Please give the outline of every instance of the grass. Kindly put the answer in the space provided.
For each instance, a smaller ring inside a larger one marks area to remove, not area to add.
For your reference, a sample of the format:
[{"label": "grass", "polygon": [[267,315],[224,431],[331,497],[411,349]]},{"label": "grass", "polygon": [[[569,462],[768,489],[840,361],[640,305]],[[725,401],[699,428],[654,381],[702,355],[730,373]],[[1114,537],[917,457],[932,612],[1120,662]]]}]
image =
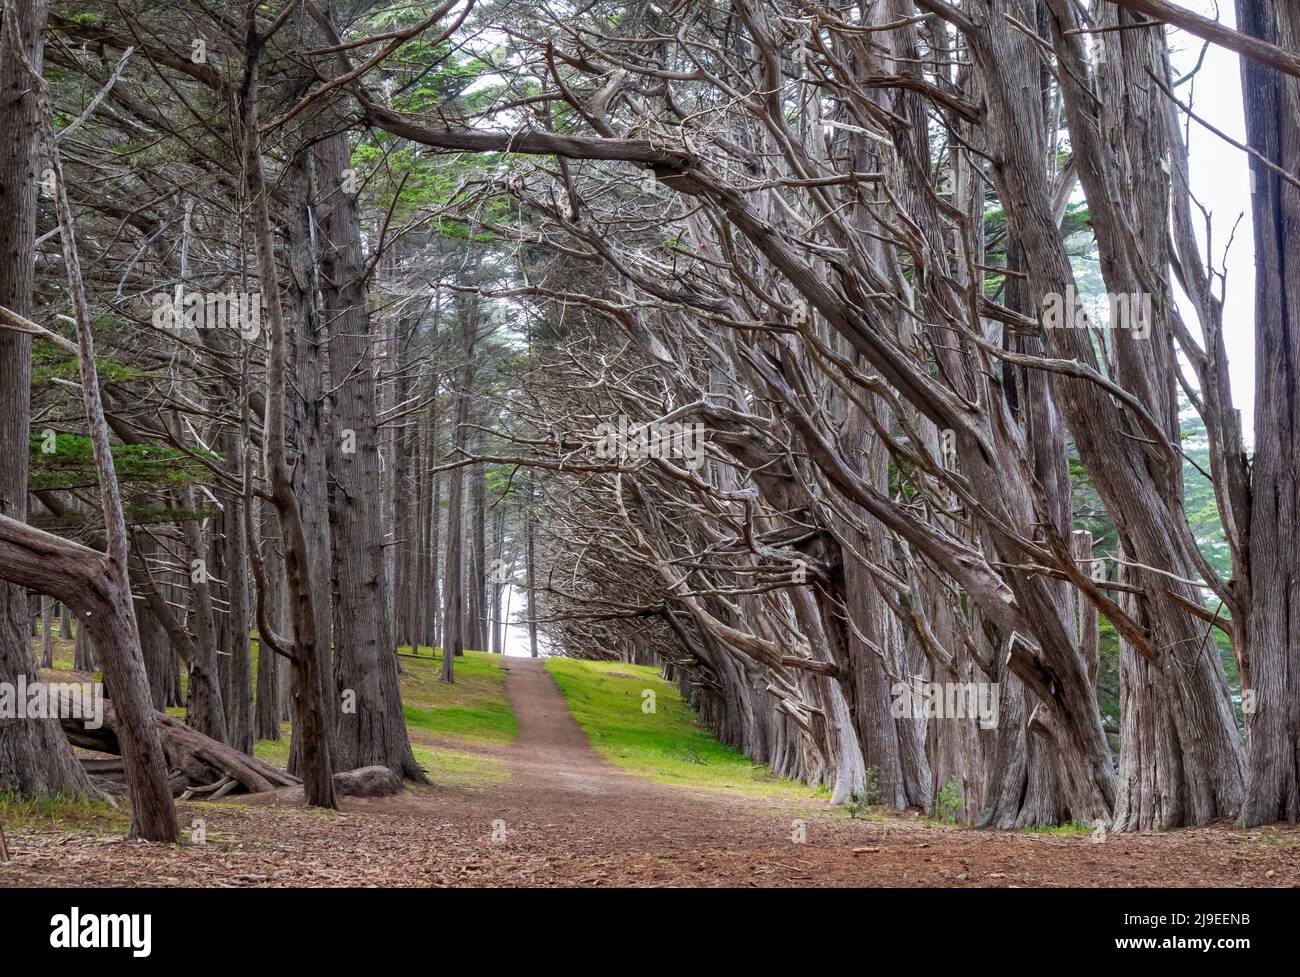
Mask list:
[{"label": "grass", "polygon": [[433,784],[465,790],[483,789],[508,782],[510,778],[509,771],[503,762],[491,757],[444,748],[413,744],[412,748],[416,759],[426,770]]},{"label": "grass", "polygon": [[[420,656],[399,658],[403,670],[401,680],[405,716],[408,728],[421,730],[440,738],[495,745],[508,745],[515,736],[518,725],[505,697],[505,673],[501,667],[502,656],[484,652],[468,651],[454,662],[455,680],[450,686],[441,681],[441,649],[420,648]],[[402,646],[398,651],[410,655],[410,647]]]},{"label": "grass", "polygon": [[1064,835],[1091,836],[1095,830],[1094,826],[1080,821],[1071,821],[1060,825],[1050,826],[1031,825],[1021,829],[1022,833],[1029,834]]},{"label": "grass", "polygon": [[[49,671],[60,672],[74,672],[75,656],[75,644],[72,637],[63,637],[59,631],[57,614],[52,622],[52,654],[53,666]],[[42,640],[38,635],[30,639],[35,658],[38,663],[42,660]]]},{"label": "grass", "polygon": [[273,740],[269,739],[257,740],[254,746],[254,754],[257,758],[282,768],[287,767],[290,747],[291,724],[286,721],[281,723],[281,738]]},{"label": "grass", "polygon": [[[449,746],[412,742],[413,753],[435,785],[469,790],[480,789],[508,781],[509,775],[506,765],[496,758],[455,749],[454,744],[509,745],[518,725],[505,697],[505,674],[500,665],[501,656],[469,650],[455,662],[455,682],[449,685],[441,681],[441,653],[425,646],[418,657],[402,657],[400,679],[406,724],[410,732],[423,732],[454,745]],[[258,740],[254,752],[257,757],[281,767],[288,765],[290,723],[282,723],[283,736],[278,740]],[[405,646],[397,649],[405,655],[412,651]]]},{"label": "grass", "polygon": [[1251,832],[1242,829],[1237,832],[1239,845],[1246,846],[1252,843],[1262,846],[1286,849],[1292,849],[1300,847],[1300,839],[1294,832],[1286,835],[1280,833],[1276,827],[1265,827],[1252,836]]},{"label": "grass", "polygon": [[66,796],[59,794],[33,798],[16,798],[11,791],[0,791],[0,822],[7,830],[29,827],[45,827],[123,833],[129,828],[130,812],[123,806],[114,807],[108,801],[96,800],[81,796]]},{"label": "grass", "polygon": [[[695,715],[678,691],[652,668],[612,662],[593,662],[555,658],[547,661],[571,711],[598,753],[630,773],[670,785],[759,797],[777,801],[806,801],[820,793],[792,780],[776,777],[767,767],[720,743],[695,723]],[[441,650],[423,646],[416,650],[401,646],[401,682],[405,720],[412,735],[413,752],[435,785],[473,790],[504,783],[510,778],[504,762],[470,748],[507,746],[513,739],[518,726],[506,698],[502,656],[470,650],[455,661],[456,681],[449,686],[441,681]],[[288,763],[290,726],[286,721],[280,740],[258,740],[254,752],[261,759],[284,768]],[[71,642],[55,641],[55,668],[66,669],[71,665]],[[54,804],[74,819],[102,816],[67,801]],[[644,692],[653,692],[654,711],[643,711]],[[184,719],[184,708],[168,708],[168,714]],[[249,649],[256,669],[257,653],[255,636]]]},{"label": "grass", "polygon": [[551,657],[545,664],[564,696],[572,715],[587,735],[593,749],[611,762],[633,774],[664,784],[772,799],[807,800],[817,795],[812,789],[796,781],[775,776],[769,769],[720,743],[696,723],[694,713],[675,688],[652,667]]}]

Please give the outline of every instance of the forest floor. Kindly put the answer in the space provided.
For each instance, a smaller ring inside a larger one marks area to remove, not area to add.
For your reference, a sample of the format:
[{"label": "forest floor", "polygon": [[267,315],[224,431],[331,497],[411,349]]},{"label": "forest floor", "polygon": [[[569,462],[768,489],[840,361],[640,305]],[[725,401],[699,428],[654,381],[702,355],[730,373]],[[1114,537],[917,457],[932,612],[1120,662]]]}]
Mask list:
[{"label": "forest floor", "polygon": [[[912,813],[852,817],[806,789],[739,765],[709,754],[708,737],[679,725],[688,712],[673,688],[636,667],[475,656],[451,713],[407,711],[418,755],[442,761],[429,766],[436,785],[381,799],[343,799],[340,812],[313,811],[270,794],[177,805],[186,831],[202,822],[207,842],[174,846],[123,841],[125,813],[97,804],[4,809],[12,860],[0,869],[0,887],[9,886],[941,886],[1300,886],[1300,830],[1289,826],[1241,832],[1229,823],[1157,834],[1113,835],[1096,844],[1086,835],[979,831],[935,822]],[[502,680],[514,721],[506,721],[491,696]],[[677,740],[646,736],[655,723],[674,728]],[[608,703],[626,699],[621,721],[611,723]],[[464,710],[480,715],[488,731],[469,728]],[[644,710],[644,686],[656,692],[656,709]],[[406,672],[432,668],[432,662],[406,665]]]}]

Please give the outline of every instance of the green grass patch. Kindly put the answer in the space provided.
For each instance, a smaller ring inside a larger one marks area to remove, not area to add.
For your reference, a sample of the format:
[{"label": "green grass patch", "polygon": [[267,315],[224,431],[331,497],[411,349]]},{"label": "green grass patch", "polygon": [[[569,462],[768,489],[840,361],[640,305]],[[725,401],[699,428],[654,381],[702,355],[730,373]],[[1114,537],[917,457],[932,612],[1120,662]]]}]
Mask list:
[{"label": "green grass patch", "polygon": [[[402,657],[400,680],[405,719],[409,730],[423,732],[440,739],[490,745],[508,745],[514,737],[518,726],[505,694],[505,676],[500,655],[471,650],[455,660],[455,681],[449,685],[441,680],[441,650],[423,646],[416,657]],[[479,789],[509,780],[508,768],[497,759],[458,750],[413,743],[413,751],[435,785]],[[59,799],[44,801],[8,801],[0,794],[0,823],[20,825],[34,819],[47,823],[57,815],[70,825],[111,815],[111,830],[124,830],[130,820],[104,803]],[[264,761],[285,769],[289,758],[291,725],[284,721],[280,740],[258,740],[253,754]],[[54,670],[72,670],[74,643],[56,636],[54,643]],[[258,661],[258,642],[255,633],[249,641],[255,684]],[[184,722],[187,710],[183,706],[166,708],[167,714]],[[181,670],[182,694],[187,692],[188,676]],[[32,646],[39,657],[40,638],[34,638]],[[404,656],[411,654],[411,647],[399,647]]]},{"label": "green grass patch", "polygon": [[1266,827],[1254,834],[1244,831],[1238,831],[1238,841],[1244,845],[1252,843],[1262,846],[1289,849],[1300,847],[1300,838],[1294,831],[1283,835],[1276,827]]},{"label": "green grass patch", "polygon": [[[464,789],[481,789],[509,781],[509,772],[505,764],[495,758],[453,749],[413,743],[412,748],[416,760],[427,772],[434,786]],[[290,724],[286,722],[283,726],[283,734],[280,740],[259,740],[255,745],[255,754],[258,758],[283,768],[288,764],[290,745]]]},{"label": "green grass patch", "polygon": [[[481,743],[505,745],[513,741],[518,724],[505,697],[505,673],[501,666],[502,656],[484,652],[468,651],[454,661],[455,681],[449,685],[441,680],[441,651],[426,647],[420,649],[419,657],[400,657],[404,713],[408,728],[421,730],[435,736]],[[397,649],[404,654],[410,654],[410,647]]]},{"label": "green grass patch", "polygon": [[466,790],[480,790],[507,782],[510,778],[509,772],[504,763],[492,757],[454,750],[413,744],[413,752],[416,759],[426,770],[432,783],[439,787],[449,787]]},{"label": "green grass patch", "polygon": [[254,754],[257,758],[282,768],[286,768],[288,763],[291,739],[291,724],[287,721],[281,723],[281,737],[276,740],[265,739],[256,741],[254,747]]},{"label": "green grass patch", "polygon": [[1095,829],[1093,825],[1079,821],[1071,821],[1060,825],[1048,826],[1031,825],[1021,829],[1021,833],[1041,835],[1063,835],[1086,836],[1092,835]]},{"label": "green grass patch", "polygon": [[772,798],[807,800],[816,796],[816,791],[796,781],[775,776],[769,768],[718,742],[712,735],[697,724],[694,712],[673,685],[663,679],[655,668],[612,662],[596,662],[550,657],[545,665],[556,681],[577,723],[585,731],[594,750],[628,772],[665,784]]},{"label": "green grass patch", "polygon": [[49,795],[31,798],[18,798],[10,790],[0,791],[0,824],[10,830],[32,827],[89,830],[117,833],[124,833],[129,827],[130,815],[122,800],[116,809],[108,801],[91,799],[83,796]]}]

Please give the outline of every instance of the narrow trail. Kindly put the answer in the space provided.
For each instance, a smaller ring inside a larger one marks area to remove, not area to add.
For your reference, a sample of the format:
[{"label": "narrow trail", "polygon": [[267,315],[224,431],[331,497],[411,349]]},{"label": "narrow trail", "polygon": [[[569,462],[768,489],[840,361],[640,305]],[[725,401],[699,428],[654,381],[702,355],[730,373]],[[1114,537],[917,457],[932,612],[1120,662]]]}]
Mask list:
[{"label": "narrow trail", "polygon": [[483,789],[413,788],[398,797],[370,800],[345,798],[341,812],[325,812],[254,798],[177,805],[183,826],[203,821],[208,843],[179,847],[133,843],[55,828],[26,828],[10,837],[15,860],[0,870],[0,886],[47,885],[82,886],[442,886],[848,886],[959,887],[1084,885],[1105,886],[1300,886],[1300,829],[1285,826],[1243,833],[1226,824],[1161,834],[1111,836],[1098,845],[1083,837],[980,831],[924,823],[915,812],[856,821],[812,797],[802,806],[759,797],[735,797],[653,783],[626,773],[594,753],[542,660],[507,658],[501,662],[519,731],[510,747],[480,748],[509,767],[510,780]]},{"label": "narrow trail", "polygon": [[615,771],[598,757],[590,747],[586,736],[573,718],[557,685],[545,668],[544,660],[517,658],[503,662],[506,678],[506,694],[517,721],[517,732],[509,753],[514,788],[529,791],[536,799],[562,804],[581,799],[618,797],[627,786],[625,776],[615,776]]},{"label": "narrow trail", "polygon": [[502,664],[506,674],[506,694],[518,724],[515,738],[506,757],[512,776],[510,794],[525,794],[533,805],[551,808],[579,807],[587,810],[595,803],[605,808],[661,802],[686,808],[693,806],[688,794],[631,776],[605,761],[592,749],[585,734],[574,719],[543,659],[509,658]]},{"label": "narrow trail", "polygon": [[[526,832],[520,843],[554,852],[646,849],[667,855],[698,846],[725,845],[736,833],[737,821],[753,818],[745,806],[732,798],[670,787],[635,777],[598,756],[570,712],[560,690],[541,659],[509,658],[502,663],[506,673],[506,694],[518,723],[515,739],[503,756],[511,771],[510,782],[490,792],[505,824],[508,842]],[[766,818],[758,819],[771,840],[779,840],[782,826]]]}]

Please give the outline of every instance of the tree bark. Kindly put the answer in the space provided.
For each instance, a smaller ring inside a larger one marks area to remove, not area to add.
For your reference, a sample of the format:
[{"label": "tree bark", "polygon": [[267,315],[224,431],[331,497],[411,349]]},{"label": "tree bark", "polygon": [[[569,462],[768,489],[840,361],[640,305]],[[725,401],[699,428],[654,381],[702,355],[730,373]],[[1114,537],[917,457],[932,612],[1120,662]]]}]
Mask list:
[{"label": "tree bark", "polygon": [[[289,198],[285,234],[288,275],[286,293],[288,316],[287,353],[294,379],[286,394],[292,427],[292,442],[295,453],[294,488],[304,533],[309,582],[315,590],[312,602],[317,661],[322,676],[332,674],[331,638],[332,628],[332,554],[328,496],[329,417],[326,407],[325,380],[328,364],[326,330],[320,318],[314,236],[310,206],[310,153],[304,149],[290,161],[287,184]],[[338,703],[331,690],[321,701],[330,754],[338,766]],[[300,737],[296,724],[292,727],[289,771],[300,772]],[[282,567],[287,567],[284,532],[276,529]],[[292,695],[283,696],[290,721],[294,703]],[[281,682],[282,690],[291,687],[291,677]],[[287,605],[292,608],[292,591],[286,590]]]},{"label": "tree bark", "polygon": [[339,715],[339,764],[346,769],[382,764],[405,778],[422,783],[427,781],[411,750],[403,713],[393,639],[382,515],[382,486],[373,322],[369,312],[360,226],[354,200],[343,189],[344,172],[351,167],[347,144],[343,135],[330,135],[314,146],[317,195],[314,206],[319,231],[322,314],[328,330],[333,398],[330,468],[333,484],[330,512],[337,627],[333,685],[343,707]]},{"label": "tree bark", "polygon": [[240,120],[243,131],[244,178],[252,204],[253,232],[257,247],[258,277],[270,327],[264,438],[267,475],[281,527],[287,578],[291,595],[292,645],[275,635],[264,612],[258,622],[262,641],[270,641],[293,662],[292,693],[295,707],[294,724],[307,804],[336,809],[337,803],[330,752],[330,734],[325,704],[325,682],[319,655],[315,588],[300,507],[287,457],[286,418],[287,332],[282,312],[259,135],[257,60],[265,40],[257,33],[256,4],[250,2],[245,9],[245,71],[239,95]]},{"label": "tree bark", "polygon": [[[1239,642],[1244,637],[1242,689],[1249,738],[1246,793],[1241,820],[1247,826],[1300,818],[1300,515],[1300,296],[1300,191],[1255,160],[1250,160],[1256,272],[1255,453],[1252,468],[1249,548],[1250,620],[1233,619]],[[1290,173],[1300,172],[1300,94],[1296,80],[1244,57],[1241,66],[1248,144],[1261,156]],[[1238,26],[1242,32],[1293,52],[1300,47],[1300,11],[1294,3],[1271,0],[1237,0]]]},{"label": "tree bark", "polygon": [[[6,6],[0,38],[0,154],[0,305],[26,317],[31,315],[35,251],[35,227],[39,165],[39,105],[13,44],[15,36],[28,62],[39,72],[43,62],[43,35],[48,9],[47,0],[14,0]],[[0,787],[26,797],[60,793],[72,795],[96,793],[79,767],[56,721],[0,719]],[[31,335],[0,328],[0,515],[22,522],[26,520],[30,414]],[[27,629],[27,596],[24,587],[0,580],[0,681],[16,685],[22,675],[30,683],[38,679]]]},{"label": "tree bark", "polygon": [[[262,557],[267,587],[261,598],[267,604],[267,616],[280,633],[288,630],[283,559],[279,546],[278,531],[273,508],[264,502],[260,507],[262,534]],[[281,736],[281,717],[283,713],[280,691],[280,667],[278,657],[267,642],[259,641],[255,717],[255,738],[259,740],[279,740]]]}]

